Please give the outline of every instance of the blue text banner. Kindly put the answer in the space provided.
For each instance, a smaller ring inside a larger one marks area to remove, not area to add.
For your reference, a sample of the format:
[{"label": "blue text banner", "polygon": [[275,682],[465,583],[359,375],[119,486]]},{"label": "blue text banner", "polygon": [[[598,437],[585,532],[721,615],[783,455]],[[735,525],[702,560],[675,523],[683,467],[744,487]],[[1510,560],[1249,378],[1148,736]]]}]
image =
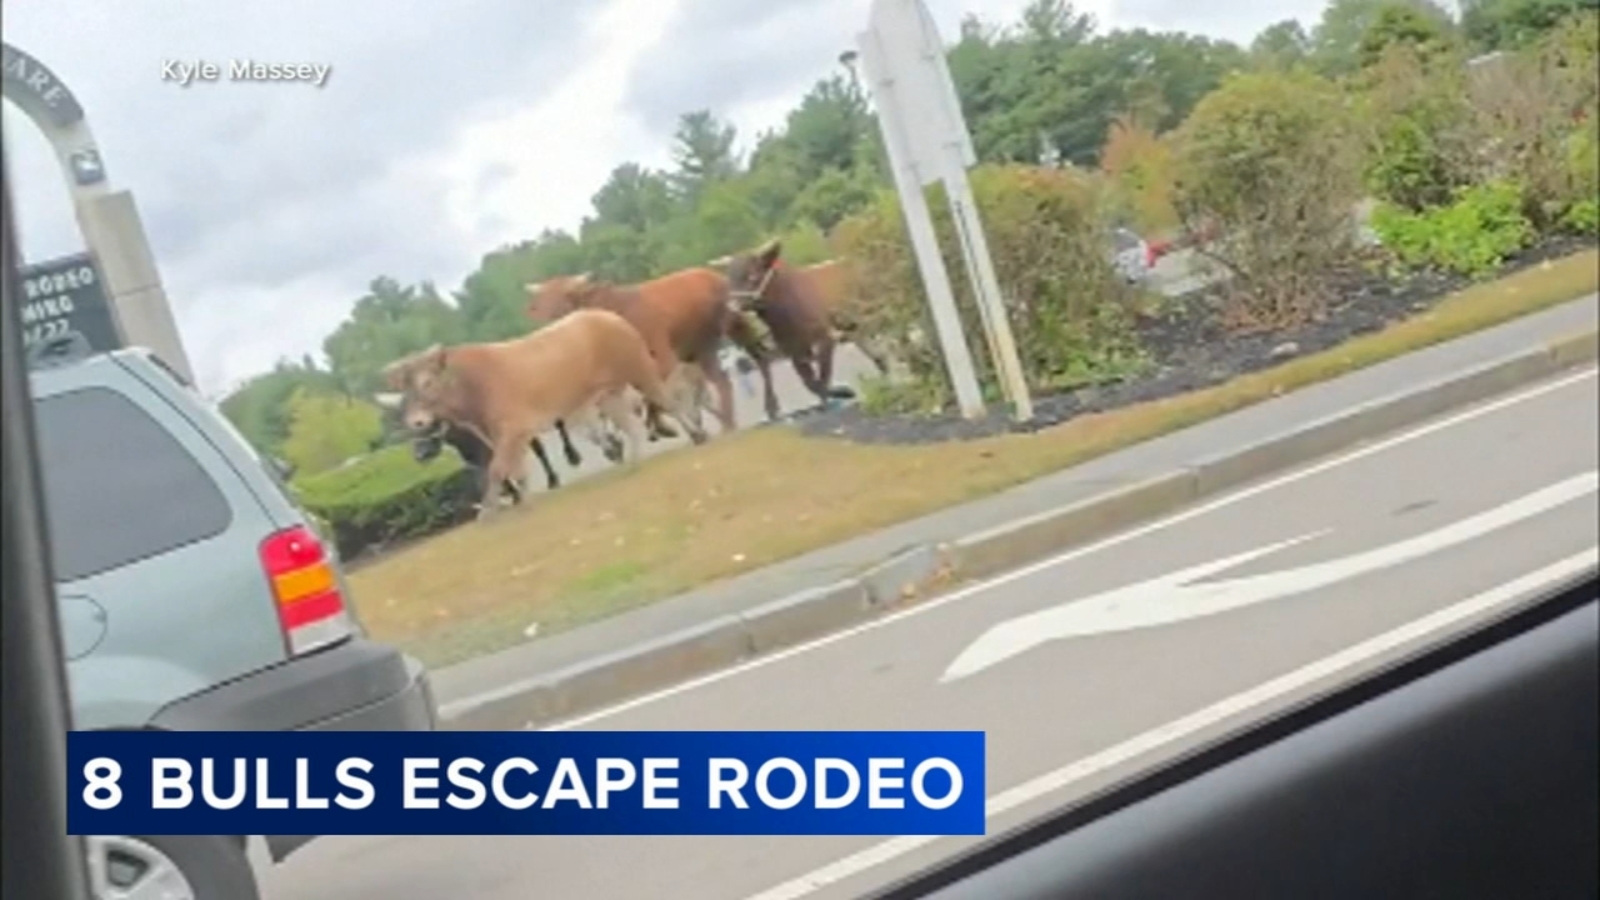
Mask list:
[{"label": "blue text banner", "polygon": [[69,829],[75,834],[539,835],[978,835],[984,833],[985,745],[983,732],[539,732],[124,732],[74,732],[68,737]]}]

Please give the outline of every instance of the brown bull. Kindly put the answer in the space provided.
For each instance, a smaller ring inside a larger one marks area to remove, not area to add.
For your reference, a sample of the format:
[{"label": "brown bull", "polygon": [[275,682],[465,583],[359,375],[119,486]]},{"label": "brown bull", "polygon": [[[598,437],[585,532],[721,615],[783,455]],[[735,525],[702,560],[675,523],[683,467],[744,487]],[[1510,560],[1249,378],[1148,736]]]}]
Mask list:
[{"label": "brown bull", "polygon": [[[845,296],[845,269],[837,260],[801,267],[789,267],[781,261],[781,243],[774,239],[756,250],[721,259],[712,264],[725,267],[736,310],[754,312],[766,325],[780,353],[788,358],[803,384],[825,404],[839,392],[831,386],[835,346],[838,337],[855,338],[858,328],[842,308]],[[886,362],[860,342],[856,342],[882,371],[887,372]]]},{"label": "brown bull", "polygon": [[491,450],[480,517],[498,508],[497,495],[503,481],[517,477],[531,439],[561,420],[584,427],[590,439],[603,447],[614,441],[602,431],[596,411],[627,437],[627,463],[637,463],[642,449],[643,432],[626,392],[630,387],[655,406],[668,411],[685,427],[696,444],[705,441],[704,432],[664,390],[653,361],[640,334],[620,316],[605,310],[579,310],[546,328],[509,341],[433,347],[390,364],[383,372],[391,390],[402,393],[403,422],[415,433],[428,433],[443,419],[476,433]]},{"label": "brown bull", "polygon": [[[732,384],[720,363],[717,352],[725,336],[732,339],[757,363],[767,384],[767,417],[776,418],[779,410],[770,384],[770,369],[757,332],[741,317],[734,315],[726,277],[712,269],[696,267],[631,285],[620,285],[582,275],[558,277],[524,287],[529,296],[527,315],[536,322],[554,321],[578,308],[606,308],[626,318],[643,336],[657,364],[657,375],[664,380],[671,378],[681,364],[694,365],[718,394],[717,415],[725,432],[734,429]],[[671,432],[661,428],[658,409],[652,407],[648,413],[652,429],[669,436]]]}]

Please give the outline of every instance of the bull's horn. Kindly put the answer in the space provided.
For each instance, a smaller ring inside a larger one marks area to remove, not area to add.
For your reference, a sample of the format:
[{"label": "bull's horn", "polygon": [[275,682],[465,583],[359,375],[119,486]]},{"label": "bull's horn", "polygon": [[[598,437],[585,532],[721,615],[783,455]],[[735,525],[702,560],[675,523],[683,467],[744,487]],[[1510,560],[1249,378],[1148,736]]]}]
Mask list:
[{"label": "bull's horn", "polygon": [[756,251],[756,255],[760,256],[775,255],[779,252],[781,243],[779,238],[774,237],[762,244]]},{"label": "bull's horn", "polygon": [[396,393],[379,393],[374,395],[375,402],[381,407],[388,409],[399,409],[402,405],[403,395]]},{"label": "bull's horn", "polygon": [[731,256],[725,256],[712,260],[707,263],[707,267],[725,267],[731,264],[732,258]]},{"label": "bull's horn", "polygon": [[590,282],[592,274],[591,272],[584,272],[572,278],[572,283],[576,285],[584,285]]}]

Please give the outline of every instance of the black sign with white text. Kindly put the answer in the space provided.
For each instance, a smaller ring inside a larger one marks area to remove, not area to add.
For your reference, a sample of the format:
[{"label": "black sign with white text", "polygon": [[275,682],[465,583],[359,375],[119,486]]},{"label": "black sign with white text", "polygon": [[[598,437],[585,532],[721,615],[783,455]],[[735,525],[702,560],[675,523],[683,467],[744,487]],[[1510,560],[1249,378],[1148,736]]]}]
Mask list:
[{"label": "black sign with white text", "polygon": [[105,352],[123,347],[100,275],[91,255],[85,252],[25,266],[21,270],[23,293],[20,314],[25,346],[62,337],[72,331],[79,332],[96,352]]}]

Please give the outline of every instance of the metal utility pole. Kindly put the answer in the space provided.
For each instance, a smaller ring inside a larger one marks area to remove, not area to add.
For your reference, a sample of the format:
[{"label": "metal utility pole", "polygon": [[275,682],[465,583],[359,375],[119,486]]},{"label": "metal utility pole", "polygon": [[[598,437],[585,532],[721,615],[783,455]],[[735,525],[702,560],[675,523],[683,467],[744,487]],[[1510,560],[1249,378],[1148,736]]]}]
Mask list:
[{"label": "metal utility pole", "polygon": [[[926,261],[918,240],[929,243],[931,255],[938,257],[937,242],[918,237],[919,230],[933,234],[921,189],[935,182],[944,184],[964,261],[998,380],[1017,421],[1033,418],[1032,404],[980,216],[965,172],[977,159],[946,62],[940,34],[921,0],[873,0],[869,29],[857,38],[895,173],[896,183],[919,262],[942,345],[949,351],[951,331],[966,350],[942,258]],[[969,354],[959,359],[946,358],[953,383],[961,396],[962,367],[971,368]],[[948,329],[940,324],[941,316],[954,322]],[[951,297],[948,310],[943,309],[946,295]]]},{"label": "metal utility pole", "polygon": [[973,420],[987,413],[971,356],[922,186],[937,173],[922,173],[911,154],[895,80],[886,69],[877,31],[869,30],[857,36],[860,59],[867,74],[908,233],[913,248],[951,384],[962,416]]}]

